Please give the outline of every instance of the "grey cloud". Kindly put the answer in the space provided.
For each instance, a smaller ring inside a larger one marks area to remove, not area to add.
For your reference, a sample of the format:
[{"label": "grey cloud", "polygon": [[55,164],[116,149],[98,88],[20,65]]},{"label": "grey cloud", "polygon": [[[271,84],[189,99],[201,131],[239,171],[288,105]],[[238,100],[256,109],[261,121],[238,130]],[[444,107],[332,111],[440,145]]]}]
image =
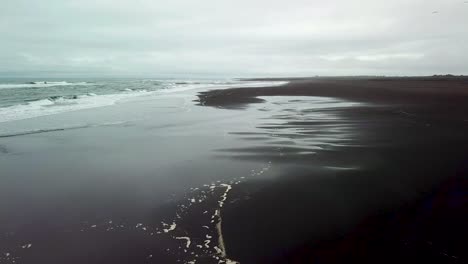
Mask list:
[{"label": "grey cloud", "polygon": [[[54,72],[123,75],[194,74],[238,76],[273,75],[338,75],[363,74],[413,75],[443,73],[468,74],[468,56],[465,51],[468,43],[468,5],[458,0],[404,0],[387,1],[355,0],[315,1],[217,0],[192,1],[184,0],[165,1],[81,0],[18,0],[3,3],[0,12],[0,33],[2,37],[0,44],[0,73],[19,72]],[[431,13],[438,9],[438,14]]]}]

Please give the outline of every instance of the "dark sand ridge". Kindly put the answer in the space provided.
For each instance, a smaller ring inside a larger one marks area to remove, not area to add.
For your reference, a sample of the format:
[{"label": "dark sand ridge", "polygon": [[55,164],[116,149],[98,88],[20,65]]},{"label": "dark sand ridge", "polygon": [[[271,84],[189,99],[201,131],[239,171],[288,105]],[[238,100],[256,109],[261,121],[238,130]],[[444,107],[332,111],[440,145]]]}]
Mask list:
[{"label": "dark sand ridge", "polygon": [[[261,103],[259,96],[323,96],[368,103],[359,107],[329,110],[356,126],[361,136],[350,146],[320,151],[316,155],[286,156],[275,160],[291,164],[291,170],[285,170],[280,179],[245,182],[231,191],[229,200],[247,196],[251,199],[229,204],[222,210],[224,240],[229,258],[245,263],[467,263],[468,211],[468,78],[452,78],[428,77],[424,78],[324,78],[294,79],[286,86],[266,88],[244,88],[210,91],[199,94],[201,105],[229,108],[244,108],[249,103]],[[237,158],[268,160],[274,158],[273,148],[231,149]],[[322,125],[317,122],[299,122],[292,117],[288,122],[285,114],[286,125],[305,130]],[[352,170],[330,170],[322,167],[332,165],[359,168]]]}]

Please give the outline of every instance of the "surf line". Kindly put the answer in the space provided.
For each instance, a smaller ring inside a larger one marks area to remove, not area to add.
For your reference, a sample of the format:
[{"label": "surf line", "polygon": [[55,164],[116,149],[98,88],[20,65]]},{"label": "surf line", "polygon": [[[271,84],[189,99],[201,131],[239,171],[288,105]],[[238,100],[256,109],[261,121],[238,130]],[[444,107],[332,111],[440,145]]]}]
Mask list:
[{"label": "surf line", "polygon": [[219,205],[220,209],[219,210],[215,210],[215,212],[214,216],[217,217],[216,229],[218,234],[218,246],[217,253],[224,259],[227,264],[235,264],[240,263],[227,258],[227,253],[222,232],[222,224],[221,209],[223,206],[227,198],[227,195],[232,188],[232,186],[228,184],[222,184],[219,186],[226,187],[225,191],[221,197],[222,197],[221,201],[219,201]]}]

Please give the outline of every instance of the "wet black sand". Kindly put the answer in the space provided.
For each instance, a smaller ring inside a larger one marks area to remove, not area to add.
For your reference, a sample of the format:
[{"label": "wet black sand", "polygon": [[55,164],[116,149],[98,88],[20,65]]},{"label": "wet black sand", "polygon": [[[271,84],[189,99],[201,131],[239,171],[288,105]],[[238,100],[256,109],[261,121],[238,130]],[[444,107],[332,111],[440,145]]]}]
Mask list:
[{"label": "wet black sand", "polygon": [[[466,263],[467,211],[467,81],[462,78],[407,78],[403,79],[313,78],[295,80],[283,87],[229,89],[201,93],[199,102],[193,104],[194,93],[163,97],[54,116],[14,122],[9,126],[34,126],[49,122],[94,123],[102,125],[40,130],[36,133],[22,133],[0,137],[0,263],[77,263],[126,263],[264,263]],[[121,122],[105,125],[115,118]]]},{"label": "wet black sand", "polygon": [[[222,213],[224,239],[229,257],[244,263],[468,263],[468,94],[468,78],[422,78],[326,78],[294,79],[287,86],[266,88],[245,88],[211,91],[199,95],[201,105],[225,108],[242,109],[253,103],[262,103],[270,96],[324,96],[365,103],[360,107],[329,110],[357,128],[359,135],[351,144],[336,148],[318,150],[316,155],[294,155],[294,149],[279,156],[276,148],[235,148],[225,151],[235,153],[234,158],[247,159],[272,160],[283,163],[285,168],[279,178],[266,180],[248,181],[234,188],[229,197],[237,202],[228,203]],[[287,122],[274,128],[281,133],[282,126],[311,132],[315,126],[326,131],[326,123],[300,121],[286,113],[283,118]],[[256,137],[243,136],[254,143]],[[290,109],[296,107],[291,101]],[[306,138],[307,132],[300,135]]]}]

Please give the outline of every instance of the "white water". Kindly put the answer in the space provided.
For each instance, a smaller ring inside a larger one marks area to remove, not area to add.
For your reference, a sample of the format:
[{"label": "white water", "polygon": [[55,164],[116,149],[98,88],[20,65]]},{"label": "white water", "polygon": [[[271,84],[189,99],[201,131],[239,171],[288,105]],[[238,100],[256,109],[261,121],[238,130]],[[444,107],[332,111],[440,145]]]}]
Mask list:
[{"label": "white water", "polygon": [[62,86],[66,86],[87,85],[93,85],[95,84],[84,82],[70,83],[65,81],[62,81],[58,82],[38,82],[26,83],[22,84],[14,83],[8,84],[10,83],[4,84],[0,84],[0,89],[6,89],[25,88],[41,88],[45,87]]},{"label": "white water", "polygon": [[149,92],[141,91],[134,92],[128,92],[119,94],[101,95],[96,95],[91,93],[87,95],[80,96],[75,99],[58,98],[57,100],[45,99],[24,104],[11,106],[10,107],[0,108],[0,123],[15,120],[20,120],[42,116],[57,114],[72,111],[99,107],[112,105],[121,100],[127,98],[149,94]]},{"label": "white water", "polygon": [[[174,82],[168,83],[160,89],[149,91],[142,89],[137,90],[128,88],[123,89],[120,93],[97,95],[93,93],[89,93],[72,98],[60,97],[56,99],[44,99],[6,107],[0,108],[0,123],[10,121],[27,119],[37,117],[50,115],[79,110],[107,106],[113,105],[122,100],[134,97],[143,96],[147,96],[157,94],[163,94],[174,93],[197,89],[225,89],[235,87],[257,87],[276,86],[285,84],[287,82],[242,82],[240,81],[226,82],[215,81],[210,83],[184,82],[178,83]],[[80,82],[82,83],[54,82],[38,82],[35,84],[0,84],[0,89],[13,88],[43,87],[58,86],[85,85],[92,85],[92,83]]]}]

